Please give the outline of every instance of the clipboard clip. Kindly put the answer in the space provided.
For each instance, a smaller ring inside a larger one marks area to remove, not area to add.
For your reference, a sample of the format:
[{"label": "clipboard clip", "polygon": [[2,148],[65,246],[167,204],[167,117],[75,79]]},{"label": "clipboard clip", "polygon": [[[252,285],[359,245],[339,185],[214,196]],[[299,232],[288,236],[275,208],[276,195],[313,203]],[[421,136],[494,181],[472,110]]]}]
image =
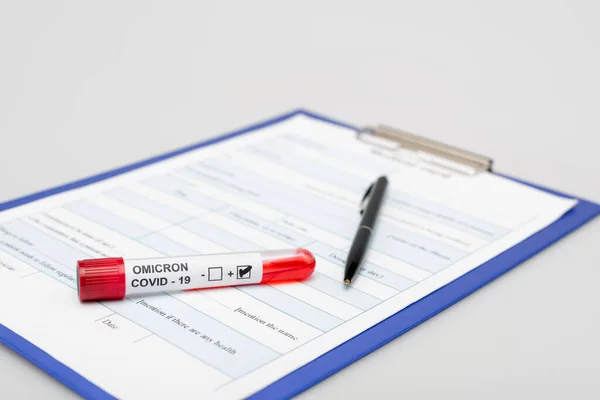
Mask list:
[{"label": "clipboard clip", "polygon": [[357,132],[357,139],[383,149],[388,152],[392,152],[403,150],[407,150],[412,152],[418,156],[420,160],[444,168],[468,175],[472,175],[483,171],[492,172],[492,166],[493,160],[489,157],[475,153],[437,141],[384,125],[364,127]]}]

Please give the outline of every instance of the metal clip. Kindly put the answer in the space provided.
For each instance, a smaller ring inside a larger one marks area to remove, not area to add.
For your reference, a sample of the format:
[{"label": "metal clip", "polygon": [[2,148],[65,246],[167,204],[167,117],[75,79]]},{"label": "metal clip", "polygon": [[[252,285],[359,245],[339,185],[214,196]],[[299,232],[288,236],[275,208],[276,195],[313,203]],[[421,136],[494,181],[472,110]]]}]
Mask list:
[{"label": "metal clip", "polygon": [[359,212],[361,216],[363,214],[365,210],[373,188],[374,184],[373,182],[367,189],[360,203]]},{"label": "metal clip", "polygon": [[[425,157],[427,162],[443,167],[451,169],[458,169],[451,166],[454,164],[459,164],[477,172],[485,171],[492,172],[492,159],[488,157],[423,137],[384,125],[377,125],[376,127],[368,126],[357,132],[357,138],[370,144],[390,150],[397,148],[411,150],[417,153],[425,153],[429,157]],[[372,138],[378,138],[374,142]]]}]

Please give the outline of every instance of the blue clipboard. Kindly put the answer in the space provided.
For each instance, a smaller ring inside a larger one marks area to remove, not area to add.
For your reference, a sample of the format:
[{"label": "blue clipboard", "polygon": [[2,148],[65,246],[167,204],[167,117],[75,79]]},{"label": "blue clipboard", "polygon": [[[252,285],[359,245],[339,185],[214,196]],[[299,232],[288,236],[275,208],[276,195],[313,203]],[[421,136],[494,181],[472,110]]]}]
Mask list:
[{"label": "blue clipboard", "polygon": [[[251,396],[251,399],[289,398],[305,390],[394,339],[452,305],[544,249],[600,214],[600,205],[579,198],[578,204],[557,221],[522,242],[369,329]],[[281,122],[297,115],[302,115],[340,126],[357,129],[350,125],[321,116],[305,110],[297,110],[254,125],[149,159],[67,184],[46,190],[0,204],[0,212],[15,207],[46,197],[101,181],[202,147],[207,146]],[[0,324],[0,341],[7,346],[85,398],[96,399],[113,399],[111,395],[24,338]],[[510,177],[506,177],[562,197],[577,198]]]}]

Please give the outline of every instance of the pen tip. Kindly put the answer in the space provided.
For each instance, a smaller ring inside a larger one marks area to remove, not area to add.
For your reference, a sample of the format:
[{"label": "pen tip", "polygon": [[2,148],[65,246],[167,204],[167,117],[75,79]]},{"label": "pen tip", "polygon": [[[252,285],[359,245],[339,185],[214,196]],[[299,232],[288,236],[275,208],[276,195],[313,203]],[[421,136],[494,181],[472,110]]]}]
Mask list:
[{"label": "pen tip", "polygon": [[345,279],[344,282],[345,285],[350,285],[351,282],[350,279]]}]

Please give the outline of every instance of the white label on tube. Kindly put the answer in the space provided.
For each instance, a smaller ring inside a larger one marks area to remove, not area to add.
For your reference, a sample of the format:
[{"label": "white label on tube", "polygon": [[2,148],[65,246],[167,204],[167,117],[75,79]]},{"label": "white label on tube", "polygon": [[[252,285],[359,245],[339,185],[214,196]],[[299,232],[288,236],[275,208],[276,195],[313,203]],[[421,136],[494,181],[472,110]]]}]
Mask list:
[{"label": "white label on tube", "polygon": [[152,292],[169,291],[261,283],[263,274],[262,259],[259,252],[228,254],[136,259],[124,259],[126,282],[126,295]]}]

